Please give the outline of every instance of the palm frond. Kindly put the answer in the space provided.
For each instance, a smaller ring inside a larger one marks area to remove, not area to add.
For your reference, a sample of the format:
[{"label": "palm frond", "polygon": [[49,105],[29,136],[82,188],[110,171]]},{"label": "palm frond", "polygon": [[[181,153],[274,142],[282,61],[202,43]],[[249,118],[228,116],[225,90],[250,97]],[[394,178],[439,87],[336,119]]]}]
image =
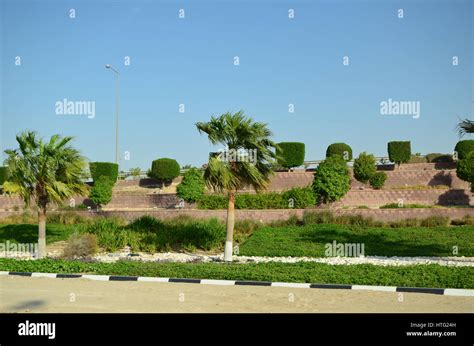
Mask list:
[{"label": "palm frond", "polygon": [[459,136],[462,137],[466,134],[470,134],[474,133],[474,121],[467,119],[465,119],[458,123],[457,128]]}]

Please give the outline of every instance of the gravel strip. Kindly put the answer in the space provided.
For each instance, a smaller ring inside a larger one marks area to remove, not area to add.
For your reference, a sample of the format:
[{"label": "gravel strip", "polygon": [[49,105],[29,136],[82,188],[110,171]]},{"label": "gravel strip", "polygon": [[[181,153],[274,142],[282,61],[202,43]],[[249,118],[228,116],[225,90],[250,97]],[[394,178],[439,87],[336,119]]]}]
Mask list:
[{"label": "gravel strip", "polygon": [[[278,257],[256,256],[233,256],[234,262],[243,264],[248,263],[263,263],[272,262],[287,263],[308,262],[323,263],[333,265],[346,265],[369,264],[384,266],[395,266],[418,265],[436,264],[446,266],[474,267],[474,257],[397,257],[375,256],[347,257],[322,257],[318,258],[310,257]],[[175,253],[171,252],[150,254],[146,253],[131,253],[128,248],[122,251],[113,253],[103,253],[93,256],[92,260],[109,263],[115,262],[119,260],[125,260],[152,262],[200,263],[223,262],[223,254],[213,255],[182,253]],[[0,256],[1,257],[23,259],[32,259],[33,255],[24,253],[20,255]],[[48,253],[48,257],[58,258],[60,254],[56,251]]]}]

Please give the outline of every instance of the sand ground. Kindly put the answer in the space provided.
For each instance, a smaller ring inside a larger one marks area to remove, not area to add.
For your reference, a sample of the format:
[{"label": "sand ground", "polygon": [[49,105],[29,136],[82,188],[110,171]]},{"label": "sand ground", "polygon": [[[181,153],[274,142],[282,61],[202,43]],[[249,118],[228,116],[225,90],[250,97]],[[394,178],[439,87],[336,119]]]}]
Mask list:
[{"label": "sand ground", "polygon": [[199,313],[206,312],[325,312],[474,312],[474,297],[461,297],[426,294],[345,290],[242,286],[222,286],[181,283],[127,282],[93,281],[85,279],[61,279],[7,276],[0,276],[0,312],[17,312],[21,313],[48,312],[193,312]]}]

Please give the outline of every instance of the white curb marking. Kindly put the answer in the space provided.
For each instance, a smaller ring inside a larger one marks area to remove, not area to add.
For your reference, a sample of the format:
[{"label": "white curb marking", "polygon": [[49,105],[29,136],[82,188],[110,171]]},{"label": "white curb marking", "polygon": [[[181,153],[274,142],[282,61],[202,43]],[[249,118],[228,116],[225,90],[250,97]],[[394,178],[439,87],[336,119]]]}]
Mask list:
[{"label": "white curb marking", "polygon": [[444,295],[455,296],[474,296],[474,290],[466,289],[445,289],[444,291]]},{"label": "white curb marking", "polygon": [[91,280],[100,281],[109,281],[109,276],[105,275],[82,275],[81,279],[82,278]]},{"label": "white curb marking", "polygon": [[202,281],[201,279],[201,284],[216,285],[234,285],[235,283],[235,281],[227,280],[209,280],[203,279]]},{"label": "white curb marking", "polygon": [[58,274],[52,273],[32,273],[31,277],[41,277],[52,278],[56,278],[56,275]]},{"label": "white curb marking", "polygon": [[151,277],[139,277],[138,276],[137,281],[150,282],[166,282],[166,284],[169,280],[169,278],[165,278]]},{"label": "white curb marking", "polygon": [[352,285],[352,289],[355,290],[368,290],[379,291],[396,292],[396,287],[388,286],[377,286],[359,285]]},{"label": "white curb marking", "polygon": [[272,282],[271,286],[277,287],[281,287],[300,288],[310,288],[310,284],[304,283],[294,283],[276,282]]}]

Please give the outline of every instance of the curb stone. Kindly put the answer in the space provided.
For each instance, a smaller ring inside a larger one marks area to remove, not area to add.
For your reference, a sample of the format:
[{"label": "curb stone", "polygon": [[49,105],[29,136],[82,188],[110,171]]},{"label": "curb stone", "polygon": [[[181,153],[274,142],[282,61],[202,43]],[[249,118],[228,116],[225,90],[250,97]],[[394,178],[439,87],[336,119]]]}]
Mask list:
[{"label": "curb stone", "polygon": [[126,276],[107,275],[75,274],[36,273],[32,272],[16,272],[0,271],[0,275],[34,277],[40,277],[64,279],[74,279],[79,278],[97,281],[135,281],[150,282],[173,283],[185,283],[211,285],[230,286],[237,286],[241,285],[250,286],[256,286],[300,288],[337,289],[360,290],[391,292],[421,293],[451,296],[455,296],[474,297],[474,289],[433,288],[413,287],[380,286],[360,285],[328,284],[293,283],[260,281],[234,280],[191,279],[187,278],[170,278],[148,277]]}]

